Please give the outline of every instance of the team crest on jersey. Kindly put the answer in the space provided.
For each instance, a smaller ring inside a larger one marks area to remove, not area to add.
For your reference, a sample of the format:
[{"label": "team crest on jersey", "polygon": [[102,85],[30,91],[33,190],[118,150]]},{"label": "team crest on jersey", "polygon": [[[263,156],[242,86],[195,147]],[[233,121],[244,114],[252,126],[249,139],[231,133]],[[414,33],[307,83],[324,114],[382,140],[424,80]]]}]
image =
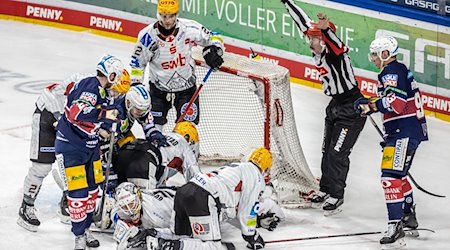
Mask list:
[{"label": "team crest on jersey", "polygon": [[[192,103],[191,107],[189,109],[186,114],[184,118],[185,121],[189,121],[192,122],[197,118],[198,112],[198,108],[196,104],[194,103]],[[181,111],[182,114],[185,110],[188,103],[186,103],[182,106]]]},{"label": "team crest on jersey", "polygon": [[87,91],[83,92],[81,93],[83,94],[81,94],[79,99],[84,100],[88,102],[93,106],[96,104],[97,100],[97,95],[93,93],[89,92],[85,92]]},{"label": "team crest on jersey", "polygon": [[397,74],[385,74],[381,79],[385,87],[387,86],[391,86],[395,87],[397,86],[398,76]]},{"label": "team crest on jersey", "polygon": [[210,228],[209,224],[207,223],[203,224],[199,223],[193,223],[192,226],[192,230],[194,234],[199,235],[204,235],[209,234]]}]

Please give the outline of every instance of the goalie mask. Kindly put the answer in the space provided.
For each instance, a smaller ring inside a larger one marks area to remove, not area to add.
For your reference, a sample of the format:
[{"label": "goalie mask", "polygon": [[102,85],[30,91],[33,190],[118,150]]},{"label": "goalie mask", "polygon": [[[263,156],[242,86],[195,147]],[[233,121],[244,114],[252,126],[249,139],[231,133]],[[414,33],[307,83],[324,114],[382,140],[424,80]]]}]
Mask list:
[{"label": "goalie mask", "polygon": [[248,160],[248,161],[253,163],[258,166],[261,170],[263,172],[267,171],[271,166],[272,164],[272,155],[270,151],[263,147],[259,147],[253,151]]},{"label": "goalie mask", "polygon": [[111,55],[106,55],[101,58],[101,59],[97,65],[96,70],[102,74],[107,78],[109,84],[110,85],[105,88],[109,88],[114,84],[118,83],[122,75],[124,68],[123,64],[122,63],[118,58]]},{"label": "goalie mask", "polygon": [[168,30],[172,29],[175,25],[179,10],[179,4],[178,0],[160,0],[158,1],[157,10],[157,18],[159,22],[160,25],[167,30]]},{"label": "goalie mask", "polygon": [[151,100],[150,95],[147,89],[142,85],[135,85],[137,86],[132,86],[126,94],[125,99],[125,104],[129,117],[132,118],[137,119],[146,115],[150,112],[151,106]]},{"label": "goalie mask", "polygon": [[122,216],[120,217],[123,219],[128,219],[134,222],[134,223],[139,221],[141,212],[141,193],[138,187],[134,184],[130,182],[122,182],[116,189],[115,198],[116,202],[115,203],[119,210]]},{"label": "goalie mask", "polygon": [[195,155],[198,159],[199,153],[199,137],[197,129],[194,123],[187,121],[183,121],[178,123],[177,123],[174,129],[173,128],[173,132],[177,133],[184,137],[189,144]]}]

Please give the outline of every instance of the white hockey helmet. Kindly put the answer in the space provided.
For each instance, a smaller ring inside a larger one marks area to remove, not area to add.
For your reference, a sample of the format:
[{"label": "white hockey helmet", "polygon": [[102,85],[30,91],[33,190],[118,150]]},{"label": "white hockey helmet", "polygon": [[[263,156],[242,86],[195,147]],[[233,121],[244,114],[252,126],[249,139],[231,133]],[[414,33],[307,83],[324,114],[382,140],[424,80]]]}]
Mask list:
[{"label": "white hockey helmet", "polygon": [[105,76],[107,77],[109,83],[112,85],[116,84],[120,79],[122,75],[124,68],[123,64],[120,59],[114,56],[110,55],[106,55],[102,57],[97,65],[96,70],[100,72]]},{"label": "white hockey helmet", "polygon": [[[119,209],[120,212],[129,217],[129,219],[133,221],[137,221],[140,219],[141,207],[142,202],[141,201],[141,193],[138,187],[134,184],[130,182],[123,182],[116,188],[115,195],[116,205]],[[127,217],[122,219],[128,219]]]},{"label": "white hockey helmet", "polygon": [[145,115],[150,111],[151,107],[151,99],[150,94],[147,89],[143,85],[139,84],[131,87],[126,94],[125,99],[125,104],[128,114],[133,116],[135,119],[141,117]]},{"label": "white hockey helmet", "polygon": [[[381,61],[385,61],[389,59],[389,58],[397,55],[399,51],[398,43],[396,39],[394,37],[390,36],[384,36],[386,37],[381,37],[376,39],[371,42],[369,49],[370,50],[369,57],[369,61],[373,62],[373,56],[376,55],[380,58]],[[383,51],[388,51],[389,53],[389,57],[384,59],[383,60],[382,55]]]}]

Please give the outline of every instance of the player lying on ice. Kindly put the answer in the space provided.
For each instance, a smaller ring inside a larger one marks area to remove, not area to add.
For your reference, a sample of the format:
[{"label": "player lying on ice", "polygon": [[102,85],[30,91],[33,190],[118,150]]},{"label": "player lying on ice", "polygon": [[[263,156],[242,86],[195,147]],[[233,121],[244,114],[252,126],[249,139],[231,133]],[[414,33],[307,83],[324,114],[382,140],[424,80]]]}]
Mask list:
[{"label": "player lying on ice", "polygon": [[[271,191],[267,191],[264,196],[260,197],[265,187],[263,173],[270,168],[272,161],[272,154],[264,148],[257,148],[250,156],[247,162],[235,163],[205,174],[199,173],[186,184],[181,187],[176,191],[170,188],[142,191],[142,205],[138,197],[140,192],[134,185],[125,183],[126,189],[117,188],[115,208],[116,213],[113,217],[116,222],[114,237],[119,243],[118,249],[131,249],[147,245],[148,249],[208,249],[222,249],[233,248],[232,243],[221,243],[220,223],[236,218],[244,239],[248,242],[247,247],[251,249],[261,249],[266,244],[256,230],[257,225],[270,230],[274,230],[284,215],[274,200],[270,198]],[[121,193],[135,193],[135,195],[125,195]],[[170,222],[171,214],[174,221]],[[175,225],[169,230],[169,225]]]}]

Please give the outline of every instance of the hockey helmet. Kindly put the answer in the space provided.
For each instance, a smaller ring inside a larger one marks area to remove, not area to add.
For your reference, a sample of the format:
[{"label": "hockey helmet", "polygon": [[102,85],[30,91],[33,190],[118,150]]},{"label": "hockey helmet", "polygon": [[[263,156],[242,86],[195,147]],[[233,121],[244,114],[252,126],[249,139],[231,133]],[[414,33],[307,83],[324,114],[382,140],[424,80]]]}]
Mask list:
[{"label": "hockey helmet", "polygon": [[199,141],[199,137],[197,129],[194,123],[187,121],[183,121],[178,123],[177,123],[173,131],[179,134],[185,138],[187,142],[191,145],[197,144]]},{"label": "hockey helmet", "polygon": [[124,69],[119,82],[118,82],[111,87],[115,90],[120,94],[126,94],[127,92],[130,88],[130,82],[131,82],[129,73],[128,72],[126,69]]},{"label": "hockey helmet", "polygon": [[132,86],[126,94],[125,99],[125,104],[128,114],[135,118],[143,117],[145,115],[150,111],[151,107],[151,99],[150,94],[146,88],[142,85],[140,84],[138,85]]},{"label": "hockey helmet", "polygon": [[179,11],[179,1],[177,0],[160,0],[158,1],[157,10],[158,14],[163,15],[170,15],[177,14]]},{"label": "hockey helmet", "polygon": [[115,203],[119,210],[121,212],[127,216],[133,221],[138,221],[140,217],[141,207],[142,202],[141,201],[141,193],[138,187],[134,184],[130,182],[123,182],[116,188],[115,197]]},{"label": "hockey helmet", "polygon": [[252,152],[248,160],[248,161],[253,163],[259,167],[263,172],[267,170],[271,167],[272,163],[272,155],[270,151],[263,147],[259,147]]},{"label": "hockey helmet", "polygon": [[[376,55],[381,59],[379,60],[385,61],[389,59],[389,58],[397,55],[399,51],[398,43],[396,39],[394,37],[390,36],[384,36],[386,37],[381,37],[376,39],[371,42],[369,49],[370,50],[369,57],[369,61],[373,62],[374,60],[374,56]],[[382,54],[384,50],[389,52],[389,57],[387,58],[382,58]]]},{"label": "hockey helmet", "polygon": [[122,74],[124,69],[123,63],[118,58],[111,55],[106,55],[101,58],[101,59],[97,65],[96,70],[102,73],[107,79],[109,83],[113,85],[114,84],[118,82],[121,77]]}]

